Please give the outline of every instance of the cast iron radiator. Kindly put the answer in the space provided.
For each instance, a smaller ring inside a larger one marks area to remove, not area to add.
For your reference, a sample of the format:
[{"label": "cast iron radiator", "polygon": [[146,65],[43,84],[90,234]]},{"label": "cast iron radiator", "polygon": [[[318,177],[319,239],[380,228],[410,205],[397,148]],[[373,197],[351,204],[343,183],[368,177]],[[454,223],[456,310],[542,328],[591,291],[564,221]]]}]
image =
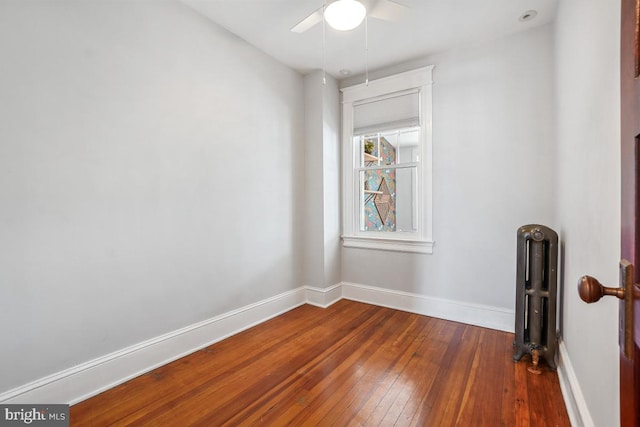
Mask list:
[{"label": "cast iron radiator", "polygon": [[530,372],[539,373],[538,365],[540,357],[544,358],[551,369],[556,370],[555,356],[558,343],[556,333],[558,234],[547,226],[532,224],[519,227],[517,235],[516,307],[515,322],[514,361],[519,361],[524,354],[530,354],[533,362],[533,367],[528,368]]}]

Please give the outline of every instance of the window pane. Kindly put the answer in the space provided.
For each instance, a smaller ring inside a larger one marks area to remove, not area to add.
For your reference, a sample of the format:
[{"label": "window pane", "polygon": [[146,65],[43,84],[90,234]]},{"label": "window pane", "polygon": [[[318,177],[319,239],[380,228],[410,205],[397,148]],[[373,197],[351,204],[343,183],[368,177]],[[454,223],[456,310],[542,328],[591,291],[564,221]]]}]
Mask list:
[{"label": "window pane", "polygon": [[396,158],[396,149],[387,139],[379,134],[375,134],[373,135],[367,135],[357,138],[356,140],[360,141],[361,159],[361,167],[377,166],[386,165],[391,165],[395,164]]},{"label": "window pane", "polygon": [[385,170],[368,170],[360,172],[360,179],[362,192],[361,199],[362,203],[361,224],[360,229],[363,231],[385,231],[392,232],[396,230],[395,209],[395,177],[396,173],[395,169],[387,169]]},{"label": "window pane", "polygon": [[364,135],[359,137],[354,137],[354,143],[358,144],[360,152],[360,167],[367,167],[411,163],[416,163],[420,161],[420,127],[412,127],[414,128],[401,129],[380,133]]},{"label": "window pane", "polygon": [[380,163],[380,159],[378,156],[379,151],[378,136],[362,136],[354,138],[360,145],[360,154],[361,162],[360,167],[378,166]]},{"label": "window pane", "polygon": [[418,162],[420,159],[419,146],[420,148],[420,129],[416,127],[408,129],[394,131],[393,133],[383,134],[383,137],[394,147],[396,154],[396,163],[398,164]]},{"label": "window pane", "polygon": [[396,170],[396,231],[411,232],[416,232],[418,228],[417,223],[417,167],[401,168]]},{"label": "window pane", "polygon": [[369,231],[394,232],[399,231],[417,231],[416,220],[417,216],[416,205],[416,184],[417,170],[415,166],[406,168],[396,168],[373,170],[365,170],[360,172],[360,231]]}]

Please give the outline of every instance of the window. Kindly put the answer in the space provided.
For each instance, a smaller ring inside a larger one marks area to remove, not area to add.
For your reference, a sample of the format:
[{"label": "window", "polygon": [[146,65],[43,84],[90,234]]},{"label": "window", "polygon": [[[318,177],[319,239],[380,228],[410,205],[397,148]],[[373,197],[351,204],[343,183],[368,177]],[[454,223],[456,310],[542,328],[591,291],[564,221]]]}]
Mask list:
[{"label": "window", "polygon": [[432,253],[432,179],[431,102],[432,66],[343,89],[343,219],[344,227],[343,242],[344,246],[409,252]]}]

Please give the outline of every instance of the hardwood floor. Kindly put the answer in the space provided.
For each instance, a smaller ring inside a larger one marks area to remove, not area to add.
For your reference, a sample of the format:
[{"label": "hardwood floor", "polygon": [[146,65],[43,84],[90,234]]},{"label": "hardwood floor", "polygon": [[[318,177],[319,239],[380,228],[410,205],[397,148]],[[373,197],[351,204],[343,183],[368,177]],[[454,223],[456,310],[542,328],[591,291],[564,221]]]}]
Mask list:
[{"label": "hardwood floor", "polygon": [[486,329],[346,300],[342,300],[326,309],[305,305],[230,338],[134,379],[71,408],[71,426],[155,425],[160,426],[249,426],[254,425],[287,426],[570,426],[560,391],[557,374],[547,370],[540,376],[527,372],[525,359],[517,364],[512,361],[513,334]]}]

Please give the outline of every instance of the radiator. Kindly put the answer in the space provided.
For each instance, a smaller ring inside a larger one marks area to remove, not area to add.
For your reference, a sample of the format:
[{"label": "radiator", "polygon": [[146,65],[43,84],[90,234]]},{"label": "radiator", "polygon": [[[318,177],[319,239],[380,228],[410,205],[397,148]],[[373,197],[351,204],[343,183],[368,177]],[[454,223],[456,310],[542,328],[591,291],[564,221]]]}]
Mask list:
[{"label": "radiator", "polygon": [[555,356],[558,344],[556,332],[557,280],[558,248],[558,237],[556,232],[546,226],[533,224],[523,226],[518,229],[517,236],[516,304],[515,323],[514,360],[519,361],[525,353],[531,355],[533,366],[528,370],[537,374],[541,372],[538,366],[539,361],[542,357],[552,370],[556,369]]}]

